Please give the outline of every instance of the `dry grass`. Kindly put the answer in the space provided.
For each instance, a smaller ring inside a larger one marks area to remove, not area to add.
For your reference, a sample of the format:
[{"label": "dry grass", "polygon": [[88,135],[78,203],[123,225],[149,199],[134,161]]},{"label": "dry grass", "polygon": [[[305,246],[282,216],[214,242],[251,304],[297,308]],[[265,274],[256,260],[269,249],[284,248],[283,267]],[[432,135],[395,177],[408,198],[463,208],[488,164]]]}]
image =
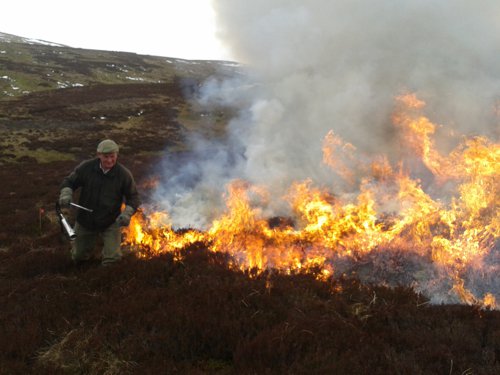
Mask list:
[{"label": "dry grass", "polygon": [[[114,352],[104,344],[99,344],[99,330],[97,326],[90,330],[83,328],[76,328],[62,334],[62,336],[49,346],[40,350],[36,357],[35,366],[46,369],[50,369],[60,372],[75,374],[91,374],[118,375],[131,373],[132,369],[138,364],[120,359],[119,354]],[[98,347],[99,350],[88,351],[93,347]]]},{"label": "dry grass", "polygon": [[57,245],[57,238],[46,238],[36,243],[25,241],[0,254],[2,262],[0,300],[3,308],[0,314],[1,330],[0,362],[4,373],[34,373],[99,374],[108,373],[279,374],[324,373],[347,374],[432,374],[448,373],[453,360],[453,373],[459,374],[472,368],[474,374],[493,374],[499,370],[500,316],[498,311],[484,311],[468,306],[434,306],[423,302],[423,297],[406,288],[394,289],[364,285],[353,279],[320,281],[310,274],[282,275],[272,272],[259,275],[230,270],[225,255],[208,252],[203,244],[184,249],[182,262],[175,261],[173,256],[166,255],[146,260],[128,256],[122,263],[111,268],[100,267],[98,261],[78,268],[71,265],[64,243]]}]

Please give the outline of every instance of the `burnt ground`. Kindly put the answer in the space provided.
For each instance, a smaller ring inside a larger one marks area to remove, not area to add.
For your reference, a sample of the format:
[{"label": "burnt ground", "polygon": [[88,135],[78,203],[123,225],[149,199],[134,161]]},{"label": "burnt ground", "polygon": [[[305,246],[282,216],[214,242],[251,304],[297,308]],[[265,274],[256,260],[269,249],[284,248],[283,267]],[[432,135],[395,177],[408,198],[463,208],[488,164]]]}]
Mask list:
[{"label": "burnt ground", "polygon": [[500,313],[463,305],[432,305],[422,296],[407,288],[388,288],[362,284],[352,279],[317,281],[313,275],[281,275],[270,271],[263,274],[231,270],[224,255],[209,253],[202,243],[183,250],[184,260],[175,262],[171,254],[142,260],[130,255],[121,263],[105,269],[96,261],[81,267],[72,266],[68,252],[69,244],[61,235],[53,209],[61,180],[80,160],[92,156],[99,140],[110,136],[123,146],[120,159],[135,174],[143,199],[147,200],[149,179],[155,175],[155,167],[164,153],[184,152],[184,127],[180,119],[186,111],[185,92],[177,81],[165,84],[100,85],[34,93],[0,102],[0,131],[4,141],[0,154],[0,307],[0,374],[375,374],[500,374]]}]

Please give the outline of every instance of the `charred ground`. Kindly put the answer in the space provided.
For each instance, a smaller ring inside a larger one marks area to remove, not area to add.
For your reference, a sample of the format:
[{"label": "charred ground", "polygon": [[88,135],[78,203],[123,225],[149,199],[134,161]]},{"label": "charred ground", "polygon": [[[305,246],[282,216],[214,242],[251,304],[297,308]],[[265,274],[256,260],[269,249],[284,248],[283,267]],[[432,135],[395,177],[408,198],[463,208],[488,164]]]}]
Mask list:
[{"label": "charred ground", "polygon": [[192,99],[202,81],[210,76],[230,74],[226,65],[215,62],[170,61],[166,58],[26,44],[14,39],[0,41],[3,94],[0,98],[0,286],[0,374],[155,374],[159,373],[280,374],[492,374],[500,372],[500,312],[485,311],[472,306],[434,306],[410,289],[363,285],[352,279],[317,281],[313,275],[281,275],[270,271],[263,274],[231,270],[224,255],[209,253],[202,243],[183,250],[183,261],[175,261],[171,254],[143,260],[130,255],[121,264],[105,269],[96,262],[77,268],[70,263],[67,243],[61,236],[53,208],[61,179],[81,160],[92,156],[99,140],[110,136],[123,146],[120,158],[135,174],[144,200],[148,200],[148,181],[156,176],[158,163],[164,154],[189,152],[185,135],[196,130],[212,137],[224,137],[224,125],[230,116],[230,108],[200,108]]}]

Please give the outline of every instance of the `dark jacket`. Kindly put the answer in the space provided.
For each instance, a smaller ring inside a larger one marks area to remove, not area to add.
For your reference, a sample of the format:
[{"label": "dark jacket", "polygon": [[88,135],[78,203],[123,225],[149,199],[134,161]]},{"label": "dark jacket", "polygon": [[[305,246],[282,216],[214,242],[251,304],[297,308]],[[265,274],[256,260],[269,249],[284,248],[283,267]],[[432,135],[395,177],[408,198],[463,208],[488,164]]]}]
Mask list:
[{"label": "dark jacket", "polygon": [[98,158],[90,160],[87,160],[78,165],[70,175],[64,178],[60,188],[69,187],[74,191],[81,187],[79,202],[80,205],[93,210],[93,212],[88,212],[79,208],[76,219],[80,225],[90,230],[103,230],[113,223],[121,212],[121,207],[122,203],[132,207],[136,210],[140,206],[140,201],[135,182],[131,172],[121,164],[117,162],[114,167],[105,174],[100,167],[100,160]]}]

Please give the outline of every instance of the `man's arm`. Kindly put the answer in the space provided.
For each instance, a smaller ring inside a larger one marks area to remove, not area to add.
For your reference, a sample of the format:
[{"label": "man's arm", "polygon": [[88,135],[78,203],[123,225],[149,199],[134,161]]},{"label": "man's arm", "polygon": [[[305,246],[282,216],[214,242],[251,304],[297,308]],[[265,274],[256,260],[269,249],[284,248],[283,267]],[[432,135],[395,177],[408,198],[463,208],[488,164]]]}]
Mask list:
[{"label": "man's arm", "polygon": [[134,213],[138,209],[141,204],[140,198],[133,175],[125,168],[126,174],[126,180],[124,192],[125,202],[126,206],[130,206],[134,209]]},{"label": "man's arm", "polygon": [[85,162],[83,162],[75,168],[69,175],[64,178],[60,186],[59,206],[64,207],[68,207],[72,201],[73,193],[81,184],[81,180],[80,176],[82,167]]},{"label": "man's arm", "polygon": [[81,186],[81,182],[84,164],[86,164],[86,162],[82,162],[68,175],[64,178],[60,186],[61,189],[66,188],[70,188],[74,191],[75,190]]},{"label": "man's arm", "polygon": [[125,172],[125,179],[124,196],[126,205],[124,209],[118,217],[117,221],[120,226],[128,226],[130,222],[132,215],[136,212],[139,207],[141,203],[139,195],[137,189],[135,181],[130,171],[124,168]]}]

